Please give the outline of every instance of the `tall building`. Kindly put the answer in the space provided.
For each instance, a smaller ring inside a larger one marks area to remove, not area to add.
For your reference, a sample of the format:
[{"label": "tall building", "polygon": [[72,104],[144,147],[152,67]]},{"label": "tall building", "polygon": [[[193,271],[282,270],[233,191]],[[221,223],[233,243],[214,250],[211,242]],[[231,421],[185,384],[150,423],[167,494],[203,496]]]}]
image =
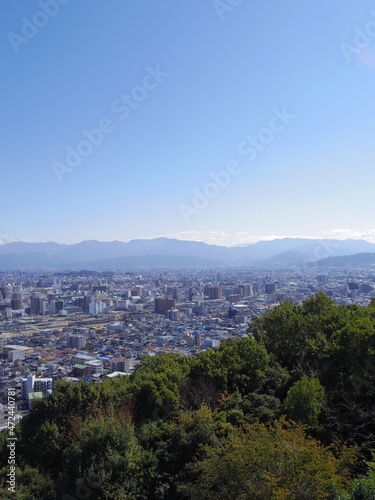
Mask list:
[{"label": "tall building", "polygon": [[30,394],[35,393],[40,393],[44,396],[52,393],[53,383],[52,378],[36,378],[35,375],[29,375],[28,377],[21,380],[21,399],[30,399]]},{"label": "tall building", "polygon": [[40,296],[38,297],[31,297],[30,302],[30,314],[33,315],[45,315],[46,311],[46,304],[47,304],[46,300]]},{"label": "tall building", "polygon": [[20,292],[14,292],[12,295],[11,302],[11,306],[12,310],[21,310],[23,307],[22,293]]},{"label": "tall building", "polygon": [[56,314],[63,310],[64,308],[64,301],[52,300],[50,302],[50,314]]},{"label": "tall building", "polygon": [[175,299],[163,298],[155,298],[154,303],[154,309],[156,313],[164,314],[170,309],[175,309],[176,307],[176,301]]},{"label": "tall building", "polygon": [[276,283],[269,283],[265,284],[265,293],[268,294],[272,294],[276,293],[277,287]]},{"label": "tall building", "polygon": [[7,342],[7,338],[5,336],[1,335],[0,336],[0,354],[3,354],[4,347],[6,346]]},{"label": "tall building", "polygon": [[106,304],[104,302],[100,301],[94,301],[89,304],[89,314],[92,315],[102,314],[106,308]]},{"label": "tall building", "polygon": [[179,319],[179,310],[177,309],[170,309],[172,310],[168,310],[166,314],[168,318],[172,321],[178,321]]},{"label": "tall building", "polygon": [[205,285],[204,290],[204,294],[207,295],[209,300],[215,300],[222,299],[222,289],[221,285],[217,286]]},{"label": "tall building", "polygon": [[84,298],[84,311],[87,315],[89,312],[89,307],[91,299],[89,295],[85,295]]},{"label": "tall building", "polygon": [[202,344],[203,340],[202,336],[200,332],[194,332],[194,338],[193,345],[200,348]]},{"label": "tall building", "polygon": [[81,349],[85,347],[86,345],[86,337],[83,335],[71,335],[69,338],[69,346],[72,348]]}]

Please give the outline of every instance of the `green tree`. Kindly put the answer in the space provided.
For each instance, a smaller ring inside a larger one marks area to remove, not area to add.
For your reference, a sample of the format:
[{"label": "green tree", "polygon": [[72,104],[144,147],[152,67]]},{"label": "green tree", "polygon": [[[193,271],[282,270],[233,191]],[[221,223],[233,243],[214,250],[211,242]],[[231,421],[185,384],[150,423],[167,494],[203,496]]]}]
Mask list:
[{"label": "green tree", "polygon": [[344,449],[340,457],[335,457],[330,450],[322,446],[315,440],[306,436],[305,428],[298,424],[290,423],[282,419],[270,426],[259,424],[253,424],[223,445],[204,447],[205,456],[196,463],[198,478],[190,489],[190,499],[218,499],[222,500],[243,499],[323,499],[328,497],[333,482],[346,487],[348,483],[348,466],[352,458],[351,451]]},{"label": "green tree", "polygon": [[321,406],[325,396],[325,390],[317,378],[304,376],[301,380],[297,381],[289,390],[286,398],[284,402],[284,408],[288,417],[301,423],[306,424],[315,429],[318,427],[318,418],[321,411]]}]

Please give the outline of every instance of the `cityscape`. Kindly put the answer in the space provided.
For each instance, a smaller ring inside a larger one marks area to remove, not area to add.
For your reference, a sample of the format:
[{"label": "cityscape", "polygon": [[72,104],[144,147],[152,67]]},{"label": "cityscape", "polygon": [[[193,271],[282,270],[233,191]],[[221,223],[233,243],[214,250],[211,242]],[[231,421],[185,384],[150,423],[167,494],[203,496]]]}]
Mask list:
[{"label": "cityscape", "polygon": [[247,336],[249,323],[286,300],[298,305],[320,291],[340,305],[368,306],[375,297],[375,267],[344,269],[314,267],[310,269],[248,269],[244,268],[210,269],[143,269],[127,271],[78,271],[45,273],[38,271],[3,271],[0,275],[0,314],[1,394],[3,401],[10,386],[16,390],[18,408],[22,417],[31,406],[34,398],[51,394],[55,381],[66,380],[75,383],[81,380],[98,383],[107,378],[121,377],[131,374],[143,356],[172,353],[190,357],[206,350],[218,347],[229,338],[235,339]]},{"label": "cityscape", "polygon": [[244,0],[140,0],[136,1],[2,0],[0,56],[4,70],[0,83],[2,102],[0,173],[0,500],[375,500],[375,306],[374,137],[375,6],[373,0],[306,2],[295,0],[252,2]]}]

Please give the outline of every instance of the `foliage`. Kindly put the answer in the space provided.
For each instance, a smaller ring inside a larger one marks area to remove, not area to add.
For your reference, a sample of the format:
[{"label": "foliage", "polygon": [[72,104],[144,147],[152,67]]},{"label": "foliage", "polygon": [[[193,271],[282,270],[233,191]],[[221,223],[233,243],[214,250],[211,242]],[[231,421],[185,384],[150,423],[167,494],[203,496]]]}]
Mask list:
[{"label": "foliage", "polygon": [[321,411],[321,405],[325,395],[325,391],[317,378],[311,377],[303,376],[301,380],[297,381],[289,390],[285,399],[284,406],[287,416],[294,420],[306,424],[315,429],[318,425],[318,418]]},{"label": "foliage", "polygon": [[199,472],[199,478],[191,490],[191,498],[223,499],[244,498],[260,499],[314,498],[328,498],[329,489],[333,481],[342,483],[346,482],[342,469],[342,463],[346,457],[335,458],[333,454],[313,439],[306,436],[304,427],[282,419],[269,426],[262,424],[254,424],[222,446],[204,446],[205,458],[197,462],[196,468]]}]

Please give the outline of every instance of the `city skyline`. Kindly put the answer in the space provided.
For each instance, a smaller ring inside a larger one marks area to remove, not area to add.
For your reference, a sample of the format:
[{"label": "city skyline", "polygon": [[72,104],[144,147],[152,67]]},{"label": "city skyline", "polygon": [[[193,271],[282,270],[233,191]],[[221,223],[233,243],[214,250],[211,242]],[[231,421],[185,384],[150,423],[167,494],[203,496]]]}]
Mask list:
[{"label": "city skyline", "polygon": [[0,24],[0,54],[6,71],[0,84],[3,98],[2,153],[0,157],[3,209],[0,216],[0,245],[12,241],[75,243],[85,240],[112,241],[165,237],[229,246],[248,244],[275,238],[362,239],[375,243],[372,153],[372,135],[375,107],[372,96],[375,64],[375,9],[372,2],[364,0],[348,6],[336,0],[327,5],[302,5],[295,0],[258,6],[231,0],[178,2],[168,0],[157,6],[149,0],[133,5],[114,0],[105,5],[72,2],[65,0],[7,1]]}]

